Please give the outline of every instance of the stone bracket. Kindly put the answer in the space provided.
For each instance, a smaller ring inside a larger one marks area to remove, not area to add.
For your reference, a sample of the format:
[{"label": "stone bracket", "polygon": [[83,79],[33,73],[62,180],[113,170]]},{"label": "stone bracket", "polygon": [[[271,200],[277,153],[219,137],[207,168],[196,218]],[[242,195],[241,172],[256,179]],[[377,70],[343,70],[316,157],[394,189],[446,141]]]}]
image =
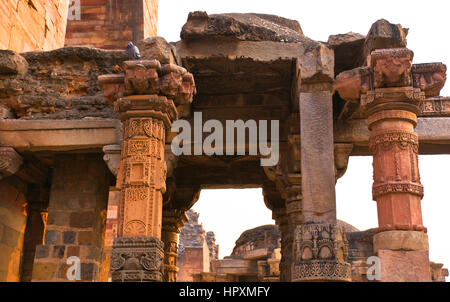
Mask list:
[{"label": "stone bracket", "polygon": [[7,147],[0,147],[0,179],[2,179],[15,174],[15,173],[19,171],[20,168],[23,163],[23,159],[22,158],[13,148]]}]

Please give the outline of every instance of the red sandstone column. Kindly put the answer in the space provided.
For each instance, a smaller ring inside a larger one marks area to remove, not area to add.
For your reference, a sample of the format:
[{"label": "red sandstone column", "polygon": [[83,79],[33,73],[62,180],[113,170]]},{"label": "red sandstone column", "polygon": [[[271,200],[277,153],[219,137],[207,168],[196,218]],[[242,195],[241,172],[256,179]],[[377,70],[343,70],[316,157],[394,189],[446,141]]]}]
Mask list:
[{"label": "red sandstone column", "polygon": [[374,249],[380,259],[382,281],[430,281],[428,254],[428,241],[425,228],[422,221],[421,202],[423,195],[423,187],[420,181],[418,162],[418,136],[414,130],[417,124],[417,117],[420,101],[424,100],[425,94],[418,88],[412,87],[411,72],[412,52],[407,49],[384,49],[372,52],[369,58],[370,67],[373,74],[373,89],[361,97],[362,110],[366,113],[371,134],[369,145],[370,150],[373,155],[373,198],[377,203],[379,228],[374,238]]},{"label": "red sandstone column", "polygon": [[166,189],[166,164],[164,156],[166,133],[177,116],[176,104],[191,102],[195,87],[192,75],[183,68],[172,64],[161,65],[157,60],[142,60],[140,61],[127,61],[123,63],[124,75],[108,75],[99,77],[99,81],[103,88],[105,97],[109,102],[114,103],[115,109],[120,114],[123,125],[123,140],[121,150],[121,159],[117,179],[117,186],[120,190],[118,217],[118,237],[115,239],[111,256],[112,281],[162,281],[164,268],[164,244],[162,240],[162,195]]}]

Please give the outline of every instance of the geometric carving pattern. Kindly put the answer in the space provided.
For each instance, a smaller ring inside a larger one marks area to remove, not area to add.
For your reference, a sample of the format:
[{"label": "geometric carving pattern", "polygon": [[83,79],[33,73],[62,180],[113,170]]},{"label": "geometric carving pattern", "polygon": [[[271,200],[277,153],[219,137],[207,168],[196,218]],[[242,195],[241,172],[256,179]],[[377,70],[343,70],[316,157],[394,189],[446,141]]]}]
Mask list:
[{"label": "geometric carving pattern", "polygon": [[162,281],[163,275],[163,262],[164,254],[163,247],[164,245],[162,241],[153,237],[119,237],[115,239],[111,256],[111,261],[112,281],[130,282],[155,281]]},{"label": "geometric carving pattern", "polygon": [[294,250],[295,259],[292,274],[292,281],[351,281],[351,268],[350,264],[346,262],[348,258],[348,243],[344,228],[336,226],[338,224],[305,224],[297,226],[295,231]]}]

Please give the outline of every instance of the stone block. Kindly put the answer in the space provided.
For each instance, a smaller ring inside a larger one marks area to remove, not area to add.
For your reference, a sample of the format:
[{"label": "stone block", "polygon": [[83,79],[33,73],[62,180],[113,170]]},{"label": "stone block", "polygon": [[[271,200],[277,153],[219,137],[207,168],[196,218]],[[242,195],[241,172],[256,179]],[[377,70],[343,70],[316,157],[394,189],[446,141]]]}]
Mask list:
[{"label": "stone block", "polygon": [[78,244],[81,245],[91,245],[95,243],[96,237],[93,231],[82,231],[84,232],[79,232],[78,237]]},{"label": "stone block", "polygon": [[70,226],[76,228],[84,228],[93,227],[96,218],[94,212],[90,211],[86,212],[75,212],[71,213],[70,218]]},{"label": "stone block", "polygon": [[75,256],[80,257],[80,248],[82,247],[78,246],[68,246],[67,249],[67,257]]},{"label": "stone block", "polygon": [[97,279],[98,273],[98,265],[94,263],[81,263],[81,280],[86,281],[94,281]]},{"label": "stone block", "polygon": [[35,262],[33,269],[33,275],[32,277],[33,281],[49,281],[54,280],[57,274],[58,265],[54,263],[45,263]]},{"label": "stone block", "polygon": [[330,82],[334,81],[334,53],[332,49],[328,48],[324,45],[320,45],[309,52],[307,52],[299,58],[301,77],[302,83]]},{"label": "stone block", "polygon": [[385,282],[430,282],[431,278],[430,265],[428,255],[428,251],[394,251],[382,249],[377,251],[380,262],[380,281]]},{"label": "stone block", "polygon": [[54,258],[58,258],[60,259],[64,258],[64,257],[66,246],[54,246],[53,249],[52,257]]},{"label": "stone block", "polygon": [[75,244],[76,232],[70,231],[66,231],[64,232],[63,233],[63,243],[66,244]]},{"label": "stone block", "polygon": [[86,260],[95,260],[100,261],[101,256],[101,252],[99,248],[96,246],[91,246],[93,245],[89,246],[80,246],[80,258]]},{"label": "stone block", "polygon": [[57,212],[53,211],[49,213],[47,222],[49,226],[50,225],[63,226],[67,225],[67,223],[69,219],[69,213],[65,212]]},{"label": "stone block", "polygon": [[160,37],[152,37],[138,42],[136,45],[139,48],[142,58],[146,60],[150,60],[154,59],[158,60],[162,64],[180,64],[180,60],[177,56],[176,48],[171,44],[167,42],[164,38]]},{"label": "stone block", "polygon": [[422,232],[414,231],[385,231],[377,234],[373,236],[374,250],[375,253],[382,249],[396,250],[411,251],[428,251],[429,246],[428,239],[428,235]]},{"label": "stone block", "polygon": [[44,241],[45,245],[54,245],[59,243],[60,241],[60,232],[56,230],[47,230],[45,234],[45,238]]},{"label": "stone block", "polygon": [[3,233],[2,238],[0,242],[12,248],[14,248],[18,245],[18,241],[21,233],[7,226],[3,226]]},{"label": "stone block", "polygon": [[50,246],[44,245],[39,245],[37,246],[36,247],[35,254],[35,258],[37,259],[48,258],[50,255]]},{"label": "stone block", "polygon": [[21,75],[26,73],[28,69],[28,62],[21,56],[13,51],[9,50],[0,50],[0,74],[7,74],[12,75],[21,74]]}]

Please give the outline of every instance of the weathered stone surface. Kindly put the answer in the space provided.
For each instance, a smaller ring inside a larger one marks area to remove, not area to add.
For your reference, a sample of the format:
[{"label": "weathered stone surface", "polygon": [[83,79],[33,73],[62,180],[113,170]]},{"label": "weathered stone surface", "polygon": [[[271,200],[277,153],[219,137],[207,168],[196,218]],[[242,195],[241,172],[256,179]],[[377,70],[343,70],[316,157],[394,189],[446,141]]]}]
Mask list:
[{"label": "weathered stone surface", "polygon": [[430,262],[431,276],[433,282],[446,282],[446,276],[447,278],[449,274],[448,269],[444,268],[442,263],[438,263]]},{"label": "weathered stone surface", "polygon": [[425,93],[425,97],[434,97],[439,96],[441,90],[444,86],[446,81],[446,74],[447,68],[445,64],[439,63],[426,63],[422,64],[413,64],[411,72],[412,72],[413,82],[414,87],[421,88]]},{"label": "weathered stone surface", "polygon": [[210,272],[210,261],[218,259],[219,246],[215,244],[214,233],[212,232],[205,233],[202,225],[198,223],[199,214],[191,210],[186,212],[188,220],[180,230],[178,253],[178,262],[179,271],[177,281],[184,282],[193,281],[193,277],[192,274],[196,274],[204,272]]},{"label": "weathered stone surface", "polygon": [[408,251],[419,251],[421,250],[428,251],[428,235],[422,232],[412,231],[387,231],[376,234],[373,239],[374,251],[376,253],[381,249],[399,250]]},{"label": "weathered stone surface", "polygon": [[332,82],[334,78],[334,53],[332,49],[330,49],[323,45],[321,45],[316,48],[312,50],[307,52],[297,59],[300,65],[301,75],[302,84],[313,83],[320,82],[318,83],[328,82]]},{"label": "weathered stone surface", "polygon": [[37,52],[23,53],[22,56],[29,64],[28,72],[14,78],[8,77],[0,79],[0,102],[9,106],[18,118],[27,119],[67,119],[96,118],[117,118],[112,107],[105,101],[97,78],[101,74],[113,72],[115,66],[121,64],[125,59],[125,51],[104,51],[96,49],[68,47],[48,52]]},{"label": "weathered stone surface", "polygon": [[157,31],[158,11],[158,0],[142,0],[120,1],[89,1],[83,0],[79,3],[82,14],[81,20],[69,20],[67,26],[67,32],[65,42],[65,46],[85,46],[106,49],[124,49],[129,41],[136,42],[146,38],[156,36]]},{"label": "weathered stone surface", "polygon": [[431,282],[430,265],[428,258],[428,251],[395,251],[380,249],[377,256],[379,256],[381,272],[380,274],[381,282]]},{"label": "weathered stone surface", "polygon": [[0,50],[0,75],[15,75],[17,74],[22,75],[26,73],[28,69],[28,62],[24,58],[13,51],[7,50]]},{"label": "weathered stone surface", "polygon": [[373,24],[372,25],[370,30],[366,37],[364,45],[364,59],[373,51],[377,49],[394,48],[401,48],[406,47],[407,42],[406,37],[408,33],[408,29],[404,28],[399,24],[395,25],[384,19],[380,19]]},{"label": "weathered stone surface", "polygon": [[196,39],[208,37],[231,37],[239,40],[256,41],[298,42],[304,38],[300,25],[297,21],[287,19],[273,15],[255,14],[241,14],[233,13],[209,15],[205,12],[191,12],[186,23],[181,32],[181,38],[184,40]]},{"label": "weathered stone surface", "polygon": [[8,147],[0,147],[0,179],[10,176],[14,174],[18,171],[21,166],[23,162],[23,158],[12,148]]},{"label": "weathered stone surface", "polygon": [[265,254],[265,258],[272,253],[275,249],[280,248],[280,242],[281,236],[276,225],[265,225],[243,232],[237,240],[235,246],[231,255],[229,256],[232,258],[248,258],[248,254],[255,250],[266,250]]},{"label": "weathered stone surface", "polygon": [[301,180],[303,200],[302,201],[302,212],[304,223],[316,223],[328,221],[329,222],[336,220],[335,190],[334,151],[333,132],[332,98],[330,93],[326,91],[306,93],[300,93],[300,98],[301,148],[301,166],[302,176]]},{"label": "weathered stone surface", "polygon": [[167,42],[164,38],[160,37],[152,37],[140,41],[135,44],[139,48],[142,59],[147,60],[158,60],[162,64],[174,64],[181,65],[180,59],[177,54],[177,51],[175,46]]},{"label": "weathered stone surface", "polygon": [[69,6],[69,2],[65,0],[19,0],[17,1],[2,1],[0,4],[0,10],[2,13],[2,18],[0,21],[0,49],[10,49],[19,52],[37,50],[50,50],[63,47],[64,43]]},{"label": "weathered stone surface", "polygon": [[352,69],[356,67],[360,66],[360,61],[363,56],[363,48],[365,40],[365,36],[358,33],[351,32],[344,34],[330,35],[326,46],[334,50],[335,57],[335,61],[334,70],[336,75],[343,71]]}]

